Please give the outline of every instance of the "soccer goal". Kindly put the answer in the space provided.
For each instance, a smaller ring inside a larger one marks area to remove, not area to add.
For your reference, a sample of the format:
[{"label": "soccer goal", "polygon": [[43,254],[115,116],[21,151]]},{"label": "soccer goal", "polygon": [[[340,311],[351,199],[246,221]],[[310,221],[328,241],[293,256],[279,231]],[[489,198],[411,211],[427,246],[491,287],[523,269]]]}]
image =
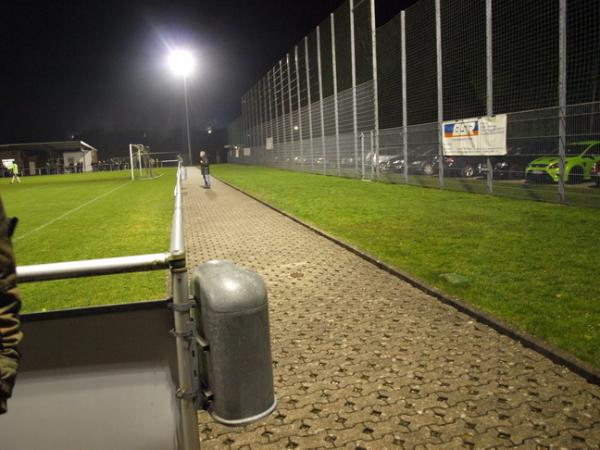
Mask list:
[{"label": "soccer goal", "polygon": [[130,144],[129,147],[130,158],[131,176],[132,180],[144,178],[154,178],[153,170],[155,163],[151,156],[149,147],[142,144]]}]

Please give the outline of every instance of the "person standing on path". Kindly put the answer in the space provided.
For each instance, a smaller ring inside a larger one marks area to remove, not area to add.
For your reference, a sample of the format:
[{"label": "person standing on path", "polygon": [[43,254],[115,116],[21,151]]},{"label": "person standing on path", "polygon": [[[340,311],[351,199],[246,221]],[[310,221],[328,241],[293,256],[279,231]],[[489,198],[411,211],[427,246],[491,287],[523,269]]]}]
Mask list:
[{"label": "person standing on path", "polygon": [[19,168],[16,162],[13,162],[11,169],[12,176],[11,183],[12,184],[13,184],[15,180],[19,183],[22,181],[20,181],[19,172]]},{"label": "person standing on path", "polygon": [[210,179],[210,167],[209,160],[207,156],[205,151],[200,151],[200,165],[201,173],[204,179],[204,188],[209,189],[211,188]]},{"label": "person standing on path", "polygon": [[11,241],[12,234],[16,225],[16,219],[11,219],[6,216],[0,198],[0,415],[7,411],[7,400],[11,395],[16,376],[20,354],[18,350],[18,345],[22,338],[19,315],[21,304],[20,295],[16,287],[16,266]]}]

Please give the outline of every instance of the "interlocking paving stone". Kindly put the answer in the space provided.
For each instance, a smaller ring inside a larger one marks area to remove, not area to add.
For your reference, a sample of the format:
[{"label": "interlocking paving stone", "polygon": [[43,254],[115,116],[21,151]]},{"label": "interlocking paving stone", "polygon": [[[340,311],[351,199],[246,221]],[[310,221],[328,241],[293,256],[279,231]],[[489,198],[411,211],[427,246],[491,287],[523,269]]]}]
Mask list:
[{"label": "interlocking paving stone", "polygon": [[309,448],[388,449],[518,448],[527,449],[600,449],[600,388],[531,350],[464,315],[282,215],[215,180],[211,190],[203,190],[199,171],[190,168],[183,189],[186,245],[191,268],[211,259],[229,260],[257,271],[268,285],[275,388],[279,401],[277,410],[262,422],[234,429],[215,423],[205,411],[198,415],[202,449],[302,449]]}]

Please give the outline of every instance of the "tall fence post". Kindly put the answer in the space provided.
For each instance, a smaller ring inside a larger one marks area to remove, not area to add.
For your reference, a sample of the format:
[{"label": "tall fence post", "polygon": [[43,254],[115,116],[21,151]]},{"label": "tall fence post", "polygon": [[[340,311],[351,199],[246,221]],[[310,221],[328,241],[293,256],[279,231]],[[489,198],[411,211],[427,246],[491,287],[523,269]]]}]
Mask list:
[{"label": "tall fence post", "polygon": [[[261,135],[260,126],[260,81],[254,86],[254,96],[253,100],[254,108],[254,125],[255,133],[254,147],[258,147],[260,144]],[[254,156],[254,150],[251,155]]]},{"label": "tall fence post", "polygon": [[408,174],[408,128],[407,105],[407,88],[406,84],[407,80],[406,67],[406,41],[405,18],[405,11],[401,11],[400,19],[401,23],[401,56],[402,100],[402,114],[403,120],[402,125],[403,129],[402,133],[403,141],[403,156],[404,160],[403,171],[403,176],[405,184],[409,183]]},{"label": "tall fence post", "polygon": [[320,116],[321,136],[321,141],[323,164],[323,174],[326,176],[327,172],[326,143],[325,138],[324,113],[323,96],[322,70],[321,47],[320,32],[320,28],[321,27],[317,26],[317,52],[318,72],[319,94]]},{"label": "tall fence post", "polygon": [[261,133],[263,138],[260,145],[264,148],[266,147],[267,129],[267,98],[266,77],[263,76],[261,79],[261,100],[262,98],[261,106],[262,110],[261,119]]},{"label": "tall fence post", "polygon": [[[356,77],[356,66],[355,43],[354,5],[354,0],[349,0],[350,15],[351,61],[352,92],[352,101],[353,123],[353,136],[354,158],[355,173],[358,173],[358,160],[357,141],[358,137],[357,114],[357,97],[356,86],[357,82]],[[364,169],[362,171],[362,178],[364,178]]]},{"label": "tall fence post", "polygon": [[285,127],[286,122],[285,117],[285,101],[283,91],[283,63],[281,58],[279,61],[279,71],[280,87],[279,91],[280,95],[281,111],[282,112],[281,117],[281,124],[283,140],[283,148],[282,157],[284,158],[281,165],[285,165],[285,159],[287,155],[287,141]]},{"label": "tall fence post", "polygon": [[242,135],[241,144],[243,145],[245,144],[246,134],[246,117],[245,102],[245,98],[246,94],[243,94],[241,100],[241,131]]},{"label": "tall fence post", "polygon": [[[270,69],[267,75],[267,80],[268,106],[269,128],[269,136],[273,144],[273,148],[271,150],[271,155],[268,162],[272,165],[273,164],[274,144],[274,139],[275,141],[273,130],[273,112],[272,108],[273,100],[272,79],[271,75],[272,71]],[[265,146],[265,153],[267,152],[266,145]]]},{"label": "tall fence post", "polygon": [[335,135],[336,151],[336,161],[337,175],[341,176],[340,157],[339,125],[338,95],[337,86],[336,48],[334,14],[330,13],[331,32],[332,54],[333,89],[334,105]]},{"label": "tall fence post", "polygon": [[249,92],[250,98],[249,96],[250,114],[250,146],[253,147],[256,145],[256,123],[255,106],[255,102],[254,85]]},{"label": "tall fence post", "polygon": [[298,121],[299,149],[300,149],[300,161],[302,170],[304,170],[304,165],[303,136],[302,137],[303,130],[302,125],[301,102],[301,96],[300,81],[301,79],[299,71],[298,46],[296,45],[294,49],[296,80],[297,101],[298,109],[297,107]]},{"label": "tall fence post", "polygon": [[440,0],[435,0],[436,41],[436,55],[437,77],[437,98],[438,120],[438,137],[439,141],[438,152],[438,165],[439,185],[442,190],[444,187],[444,166],[443,143],[443,135],[442,131],[443,117],[443,96],[442,67],[442,49],[441,26],[441,13]]},{"label": "tall fence post", "polygon": [[374,110],[374,121],[375,141],[374,141],[376,157],[376,174],[378,180],[379,178],[379,166],[378,162],[379,156],[379,122],[378,99],[378,88],[377,65],[377,56],[376,33],[375,1],[376,0],[370,0],[370,14],[372,57],[373,94]]},{"label": "tall fence post", "polygon": [[365,162],[364,143],[364,132],[360,132],[361,152],[361,179],[365,180]]},{"label": "tall fence post", "polygon": [[[274,136],[274,140],[277,142],[278,146],[280,142],[279,127],[278,123],[279,121],[278,114],[277,97],[275,87],[275,68],[274,66],[271,73],[270,84],[270,93],[272,97],[272,104],[275,108],[274,109],[274,123],[272,120],[271,127],[271,135]],[[275,133],[273,133],[273,128],[275,129]],[[270,117],[273,117],[272,113]]]},{"label": "tall fence post", "polygon": [[567,60],[566,40],[567,38],[566,21],[567,5],[566,0],[559,0],[559,82],[558,86],[559,90],[559,109],[558,113],[559,119],[559,155],[560,159],[559,168],[560,173],[558,186],[560,203],[565,203],[565,161],[566,157],[565,153],[566,139],[566,105],[567,101],[566,96]]},{"label": "tall fence post", "polygon": [[[493,56],[492,21],[492,0],[486,0],[486,82],[487,87],[486,92],[487,99],[486,104],[486,112],[488,117],[493,116]],[[493,167],[491,159],[488,155],[486,159],[487,169],[487,187],[488,193],[493,194]]]},{"label": "tall fence post", "polygon": [[293,163],[295,158],[294,153],[294,143],[295,139],[294,135],[293,114],[292,94],[291,81],[291,72],[290,55],[291,54],[287,53],[286,58],[287,75],[288,89],[288,96],[289,118],[290,137],[291,147],[291,163]]},{"label": "tall fence post", "polygon": [[370,134],[370,149],[369,154],[371,155],[370,160],[370,162],[371,180],[375,179],[376,173],[375,165],[374,163],[375,159],[374,148],[374,139],[373,137],[374,133],[372,129],[369,134]]},{"label": "tall fence post", "polygon": [[269,112],[269,94],[268,75],[268,71],[263,78],[263,106],[264,116],[263,129],[264,139],[262,143],[263,149],[263,165],[270,162],[270,156],[273,155],[266,152],[266,143],[267,139],[271,136],[269,130],[270,121]]},{"label": "tall fence post", "polygon": [[304,41],[305,55],[305,70],[306,74],[307,96],[308,113],[309,125],[309,137],[310,159],[311,160],[310,165],[311,172],[314,172],[314,154],[313,133],[312,110],[312,106],[311,89],[310,80],[309,59],[308,36],[306,36]]}]

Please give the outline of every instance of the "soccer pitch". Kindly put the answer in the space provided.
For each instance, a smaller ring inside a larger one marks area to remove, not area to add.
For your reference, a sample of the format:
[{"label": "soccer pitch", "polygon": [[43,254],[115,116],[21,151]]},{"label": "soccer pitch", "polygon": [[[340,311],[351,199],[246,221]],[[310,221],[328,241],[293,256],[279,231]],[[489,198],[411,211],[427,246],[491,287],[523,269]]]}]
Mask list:
[{"label": "soccer pitch", "polygon": [[[155,178],[131,181],[129,171],[86,173],[22,178],[22,184],[10,184],[10,179],[0,179],[0,192],[7,214],[20,218],[13,240],[18,265],[25,265],[164,252],[168,251],[171,221],[174,202],[173,193],[176,169],[156,169]],[[20,288],[23,295],[23,312],[29,312],[111,304],[162,298],[166,295],[167,270],[149,272],[22,284]]]}]

